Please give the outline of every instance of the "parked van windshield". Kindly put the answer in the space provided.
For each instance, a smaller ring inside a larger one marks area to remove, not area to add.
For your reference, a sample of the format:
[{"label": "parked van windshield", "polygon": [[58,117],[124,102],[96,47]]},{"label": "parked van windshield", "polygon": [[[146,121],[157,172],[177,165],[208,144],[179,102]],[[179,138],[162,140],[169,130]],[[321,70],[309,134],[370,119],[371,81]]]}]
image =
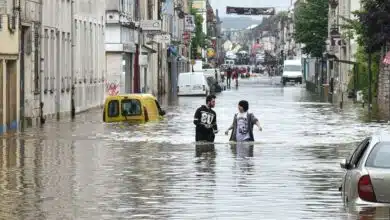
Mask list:
[{"label": "parked van windshield", "polygon": [[285,65],[284,67],[284,71],[288,71],[293,72],[302,71],[301,66],[295,65]]}]

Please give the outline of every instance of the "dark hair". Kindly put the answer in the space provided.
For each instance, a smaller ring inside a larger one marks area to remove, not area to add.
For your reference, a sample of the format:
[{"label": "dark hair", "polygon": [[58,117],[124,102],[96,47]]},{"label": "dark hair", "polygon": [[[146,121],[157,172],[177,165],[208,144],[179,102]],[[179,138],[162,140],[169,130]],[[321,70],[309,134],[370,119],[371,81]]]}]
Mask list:
[{"label": "dark hair", "polygon": [[211,100],[216,98],[216,96],[211,94],[212,95],[208,95],[206,98],[206,103],[211,102],[209,101],[213,101]]},{"label": "dark hair", "polygon": [[240,106],[244,109],[244,112],[247,112],[249,108],[249,104],[248,101],[244,100],[242,100],[237,104]]}]

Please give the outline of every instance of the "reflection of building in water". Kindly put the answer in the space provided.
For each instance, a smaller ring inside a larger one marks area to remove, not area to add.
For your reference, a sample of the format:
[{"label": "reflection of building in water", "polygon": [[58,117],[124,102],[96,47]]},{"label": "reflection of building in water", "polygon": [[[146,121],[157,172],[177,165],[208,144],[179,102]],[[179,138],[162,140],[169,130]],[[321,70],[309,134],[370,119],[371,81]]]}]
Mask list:
[{"label": "reflection of building in water", "polygon": [[15,215],[20,207],[24,207],[23,195],[22,193],[24,181],[23,176],[22,168],[24,164],[23,161],[24,156],[23,153],[23,148],[18,140],[12,139],[8,140],[2,139],[2,147],[0,151],[0,214],[0,219],[14,219],[20,217]]},{"label": "reflection of building in water", "polygon": [[40,198],[46,198],[42,200],[40,205],[47,219],[74,219],[72,206],[73,202],[73,175],[74,171],[73,156],[73,152],[71,144],[66,143],[56,140],[46,140],[41,143],[36,143],[31,146],[25,147],[31,149],[36,149],[35,159],[37,172],[33,173],[37,181],[37,185],[40,189]]},{"label": "reflection of building in water", "polygon": [[73,215],[72,197],[73,193],[73,160],[72,147],[68,144],[62,144],[55,140],[51,140],[43,142],[39,141],[8,139],[10,140],[3,140],[3,147],[0,152],[0,198],[0,219],[24,219],[27,215],[31,219],[41,219],[43,214],[46,219],[74,219]]}]

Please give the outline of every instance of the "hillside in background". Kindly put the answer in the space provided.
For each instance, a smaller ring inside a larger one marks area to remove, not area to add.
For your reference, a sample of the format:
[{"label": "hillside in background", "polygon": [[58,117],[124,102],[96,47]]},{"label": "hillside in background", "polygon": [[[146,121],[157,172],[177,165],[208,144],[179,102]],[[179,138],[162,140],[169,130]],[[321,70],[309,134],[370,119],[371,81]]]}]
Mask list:
[{"label": "hillside in background", "polygon": [[244,29],[254,24],[260,24],[261,22],[261,20],[255,20],[250,17],[244,16],[230,16],[228,17],[221,17],[222,24],[222,28],[225,29]]}]

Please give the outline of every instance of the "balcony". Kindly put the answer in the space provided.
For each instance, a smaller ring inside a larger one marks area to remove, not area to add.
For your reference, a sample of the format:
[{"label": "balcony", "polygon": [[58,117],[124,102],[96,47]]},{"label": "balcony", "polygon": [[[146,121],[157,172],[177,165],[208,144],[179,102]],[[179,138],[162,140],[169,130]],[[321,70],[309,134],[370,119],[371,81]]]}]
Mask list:
[{"label": "balcony", "polygon": [[24,22],[29,23],[34,22],[38,22],[40,21],[41,13],[40,0],[26,0],[23,2],[22,0],[21,5],[21,12],[20,17],[21,15],[21,21]]}]

